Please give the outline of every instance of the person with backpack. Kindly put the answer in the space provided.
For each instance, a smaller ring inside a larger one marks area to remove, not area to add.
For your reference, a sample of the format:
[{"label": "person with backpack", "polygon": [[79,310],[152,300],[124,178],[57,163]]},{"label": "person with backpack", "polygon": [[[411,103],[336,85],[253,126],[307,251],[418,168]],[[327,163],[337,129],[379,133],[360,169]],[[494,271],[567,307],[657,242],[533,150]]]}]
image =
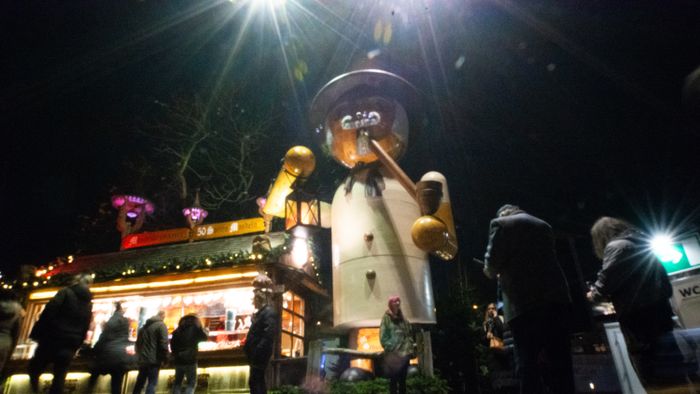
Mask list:
[{"label": "person with backpack", "polygon": [[171,350],[175,368],[175,376],[173,386],[173,394],[180,394],[182,391],[182,382],[186,377],[187,383],[185,390],[185,394],[193,394],[196,387],[198,346],[199,342],[207,341],[208,333],[202,326],[200,319],[195,314],[189,314],[182,317],[179,322],[176,330],[172,332],[171,345]]}]

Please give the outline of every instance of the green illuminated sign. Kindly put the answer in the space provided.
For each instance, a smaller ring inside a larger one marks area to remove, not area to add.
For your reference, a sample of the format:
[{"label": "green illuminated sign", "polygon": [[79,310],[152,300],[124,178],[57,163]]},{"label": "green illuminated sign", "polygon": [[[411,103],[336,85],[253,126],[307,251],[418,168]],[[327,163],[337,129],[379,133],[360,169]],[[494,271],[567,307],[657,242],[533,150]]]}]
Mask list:
[{"label": "green illuminated sign", "polygon": [[676,273],[690,269],[692,267],[682,243],[676,243],[671,245],[662,252],[664,253],[654,253],[666,270],[668,274]]}]

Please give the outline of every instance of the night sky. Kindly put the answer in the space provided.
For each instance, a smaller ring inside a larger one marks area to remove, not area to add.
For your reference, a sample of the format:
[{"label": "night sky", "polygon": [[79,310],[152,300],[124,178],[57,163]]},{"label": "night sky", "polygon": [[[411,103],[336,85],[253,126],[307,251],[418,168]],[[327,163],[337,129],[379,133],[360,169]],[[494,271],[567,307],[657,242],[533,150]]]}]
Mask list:
[{"label": "night sky", "polygon": [[[249,14],[251,6],[242,1],[82,1],[14,2],[3,7],[0,23],[3,31],[0,104],[4,141],[1,168],[4,252],[0,268],[11,271],[20,264],[40,265],[76,251],[78,217],[94,215],[120,177],[121,166],[131,152],[145,148],[133,132],[138,123],[153,116],[157,105],[179,94],[208,94],[225,78],[244,82],[246,95],[270,97],[278,124],[262,154],[253,192],[264,193],[286,149],[301,143],[322,154],[308,124],[308,106],[316,91],[334,76],[369,64],[403,75],[421,90],[427,119],[421,134],[414,136],[401,163],[414,180],[431,169],[446,174],[459,232],[462,264],[483,255],[489,220],[502,203],[514,203],[550,222],[559,233],[576,237],[586,275],[591,272],[587,232],[594,219],[604,214],[623,216],[647,229],[666,227],[679,233],[697,229],[700,186],[697,175],[699,134],[698,109],[682,97],[684,78],[700,65],[700,4],[694,1],[638,2],[584,1],[400,1],[286,1],[287,17],[277,16],[278,36],[268,9]],[[330,191],[347,171],[325,160],[316,181]],[[391,25],[391,40],[374,39],[378,23],[382,34]],[[309,69],[298,79],[292,70],[302,61]]]}]

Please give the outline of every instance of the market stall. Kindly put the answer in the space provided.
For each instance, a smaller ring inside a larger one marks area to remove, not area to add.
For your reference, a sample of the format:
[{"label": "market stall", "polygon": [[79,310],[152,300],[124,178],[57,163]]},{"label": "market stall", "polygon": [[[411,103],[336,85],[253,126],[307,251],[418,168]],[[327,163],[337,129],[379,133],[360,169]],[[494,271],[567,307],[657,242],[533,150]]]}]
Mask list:
[{"label": "market stall", "polygon": [[[287,249],[288,237],[283,233],[269,234],[269,248],[259,251],[252,246],[259,237],[252,235],[129,250],[113,253],[75,258],[71,263],[38,271],[41,279],[87,271],[96,272],[96,282],[92,285],[94,329],[88,332],[86,343],[95,344],[101,333],[101,325],[112,315],[114,302],[120,301],[130,322],[130,338],[132,345],[127,350],[132,352],[138,328],[159,310],[165,311],[165,322],[170,334],[175,329],[180,317],[195,312],[209,331],[208,339],[200,344],[198,386],[209,391],[233,392],[247,388],[248,367],[242,350],[253,312],[251,280],[263,270],[274,280],[279,294],[276,304],[281,318],[274,358],[278,363],[290,359],[303,359],[305,355],[306,325],[314,313],[309,304],[328,302],[326,293],[314,273],[313,253],[304,265],[292,265]],[[28,293],[27,314],[21,331],[19,343],[10,366],[10,378],[5,393],[28,393],[27,362],[33,354],[36,344],[28,338],[31,329],[46,304],[60,287],[39,287]],[[65,383],[68,390],[78,393],[87,384],[88,364],[86,357],[77,356]],[[170,365],[161,370],[158,392],[170,391],[174,372]],[[125,379],[126,390],[131,390],[137,373],[132,370]],[[96,392],[109,392],[108,377],[102,377]],[[42,385],[50,382],[51,374],[42,375]],[[98,279],[115,275],[119,277],[109,280]],[[272,381],[280,381],[280,376],[271,376]]]}]

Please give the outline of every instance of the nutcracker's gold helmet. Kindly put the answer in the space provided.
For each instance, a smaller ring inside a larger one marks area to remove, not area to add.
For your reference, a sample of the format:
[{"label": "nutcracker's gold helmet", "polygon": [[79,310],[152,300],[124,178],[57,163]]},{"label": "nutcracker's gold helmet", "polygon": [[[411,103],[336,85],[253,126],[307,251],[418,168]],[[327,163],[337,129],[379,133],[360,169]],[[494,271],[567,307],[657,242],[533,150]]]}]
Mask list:
[{"label": "nutcracker's gold helmet", "polygon": [[316,94],[311,106],[310,117],[316,136],[324,150],[342,165],[352,169],[359,164],[368,164],[379,160],[368,146],[370,139],[376,142],[393,160],[398,160],[406,150],[410,134],[414,134],[420,125],[419,119],[423,112],[419,105],[419,95],[417,89],[409,82],[397,75],[379,69],[365,69],[342,74],[329,82]]}]

